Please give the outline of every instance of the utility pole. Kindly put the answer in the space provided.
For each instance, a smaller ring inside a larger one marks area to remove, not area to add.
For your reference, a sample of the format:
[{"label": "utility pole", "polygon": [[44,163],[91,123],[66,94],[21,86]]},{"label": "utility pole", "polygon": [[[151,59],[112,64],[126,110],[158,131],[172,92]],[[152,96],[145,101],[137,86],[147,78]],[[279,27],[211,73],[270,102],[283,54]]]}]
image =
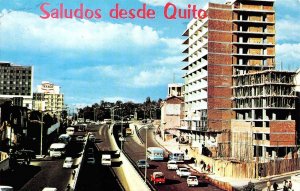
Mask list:
[{"label": "utility pole", "polygon": [[147,180],[147,136],[148,126],[145,126],[146,135],[145,148],[145,183]]},{"label": "utility pole", "polygon": [[40,143],[40,155],[42,158],[43,148],[43,115],[44,115],[42,110],[41,115],[41,128]]}]

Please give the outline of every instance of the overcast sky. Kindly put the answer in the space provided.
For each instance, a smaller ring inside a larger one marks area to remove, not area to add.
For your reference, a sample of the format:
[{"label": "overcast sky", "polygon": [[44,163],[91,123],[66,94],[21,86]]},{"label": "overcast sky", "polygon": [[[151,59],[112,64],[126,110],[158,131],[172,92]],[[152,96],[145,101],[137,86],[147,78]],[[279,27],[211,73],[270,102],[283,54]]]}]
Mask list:
[{"label": "overcast sky", "polygon": [[[168,0],[121,0],[117,1],[109,0],[50,0],[46,1],[34,0],[0,0],[0,60],[22,65],[34,65],[34,87],[44,81],[49,81],[61,86],[61,90],[65,95],[65,101],[67,105],[92,104],[101,100],[112,101],[117,100],[143,102],[148,95],[153,99],[166,98],[167,84],[173,82],[174,76],[176,82],[183,82],[181,69],[184,63],[180,62],[184,56],[181,52],[184,48],[181,44],[183,40],[182,33],[190,19],[167,20],[163,15],[163,8]],[[276,57],[277,66],[283,65],[284,70],[295,70],[300,67],[300,0],[276,0],[276,30],[277,34]],[[72,19],[41,19],[42,12],[39,6],[45,2],[49,2],[48,10],[59,7],[59,3],[63,3],[65,8],[72,9],[78,8],[81,2],[87,8],[94,10],[101,9],[102,18],[86,20]],[[145,3],[149,9],[154,9],[156,13],[156,19],[110,19],[109,12],[117,3],[123,9],[140,8]],[[175,0],[171,1],[180,8],[186,8],[188,3],[197,5],[199,9],[204,7],[208,0],[197,1],[193,0]],[[213,0],[210,2],[226,2],[222,0]]]}]

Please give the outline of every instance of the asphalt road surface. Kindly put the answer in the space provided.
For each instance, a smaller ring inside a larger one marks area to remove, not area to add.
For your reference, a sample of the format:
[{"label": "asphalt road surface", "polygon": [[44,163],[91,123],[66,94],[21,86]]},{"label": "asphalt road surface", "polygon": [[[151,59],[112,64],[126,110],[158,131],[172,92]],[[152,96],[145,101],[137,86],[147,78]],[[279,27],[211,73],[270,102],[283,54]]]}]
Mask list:
[{"label": "asphalt road surface", "polygon": [[[151,174],[156,171],[160,171],[164,173],[166,178],[166,184],[161,184],[155,185],[155,188],[160,191],[171,191],[169,190],[175,191],[190,190],[217,191],[222,190],[218,188],[209,184],[207,185],[203,184],[196,187],[188,187],[186,182],[186,178],[181,178],[177,176],[175,171],[167,170],[167,161],[149,161],[150,166],[147,170],[147,177],[149,180]],[[135,138],[131,137],[127,137],[124,148],[125,150],[135,162],[140,159],[145,159],[145,145]],[[147,136],[147,147],[160,147],[154,139],[153,133],[154,129],[148,129]],[[146,134],[145,129],[141,129],[139,132],[144,142]],[[197,172],[191,170],[192,174],[198,176],[201,181],[202,175]],[[141,173],[145,174],[145,170],[141,169]],[[186,164],[181,164],[181,166],[186,167]]]},{"label": "asphalt road surface", "polygon": [[96,144],[104,148],[109,148],[108,136],[107,132],[108,126],[106,125],[92,125],[88,126],[87,131],[95,135],[96,139],[96,143],[88,143],[87,148],[93,148],[94,152],[94,156],[96,161],[95,164],[86,164],[86,160],[88,156],[87,151],[84,158],[84,162],[81,170],[79,176],[76,190],[81,191],[92,191],[96,190],[121,191],[122,189],[121,185],[119,184],[115,175],[111,169],[111,167],[102,166],[100,161],[101,153],[97,150],[98,148],[94,145]]}]

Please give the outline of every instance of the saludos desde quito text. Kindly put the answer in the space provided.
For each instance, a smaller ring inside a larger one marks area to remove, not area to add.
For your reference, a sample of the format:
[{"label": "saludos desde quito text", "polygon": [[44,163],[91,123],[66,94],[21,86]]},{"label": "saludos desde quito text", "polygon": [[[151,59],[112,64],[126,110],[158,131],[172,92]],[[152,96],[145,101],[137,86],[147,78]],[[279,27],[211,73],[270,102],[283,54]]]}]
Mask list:
[{"label": "saludos desde quito text", "polygon": [[[61,19],[65,18],[70,19],[74,18],[83,19],[101,19],[103,16],[103,12],[100,8],[92,9],[88,8],[82,3],[79,4],[78,8],[72,9],[67,9],[63,3],[59,3],[59,7],[52,7],[50,3],[46,2],[40,5],[40,9],[42,13],[39,18],[46,19]],[[188,4],[186,8],[178,8],[175,4],[168,2],[164,6],[163,16],[167,19],[205,19],[207,16],[207,12],[202,9],[197,9],[197,5]],[[114,7],[108,11],[109,17],[115,19],[153,19],[157,16],[155,10],[147,7],[146,3],[143,3],[140,8],[125,9],[121,7],[119,3],[116,3]]]}]

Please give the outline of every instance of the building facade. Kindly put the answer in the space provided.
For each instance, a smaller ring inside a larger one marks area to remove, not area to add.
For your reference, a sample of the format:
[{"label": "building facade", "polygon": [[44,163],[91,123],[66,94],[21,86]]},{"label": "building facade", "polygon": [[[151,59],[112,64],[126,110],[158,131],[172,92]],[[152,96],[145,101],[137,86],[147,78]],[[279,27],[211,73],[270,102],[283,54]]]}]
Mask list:
[{"label": "building facade", "polygon": [[[255,156],[266,157],[267,153],[274,155],[274,145],[272,141],[276,134],[284,137],[288,140],[295,136],[295,125],[292,119],[294,108],[292,107],[295,97],[292,92],[292,81],[278,81],[279,76],[288,80],[295,74],[286,72],[275,72],[275,13],[273,0],[234,0],[225,4],[209,3],[206,8],[209,17],[202,19],[192,19],[183,35],[187,37],[183,43],[188,47],[182,52],[188,55],[183,61],[187,63],[183,69],[185,73],[184,77],[184,125],[181,132],[193,132],[192,145],[201,149],[205,147],[211,151],[211,155],[217,157],[238,158],[242,160],[251,159]],[[237,144],[244,144],[252,148],[245,157],[239,149],[240,156],[236,156],[236,146],[233,132],[238,131],[240,125],[251,130],[249,135],[245,135],[245,141]],[[275,130],[282,122],[290,128],[280,133],[279,129]],[[295,141],[288,141],[288,144],[277,144],[290,148],[295,145]],[[277,100],[281,102],[281,106],[267,106]],[[250,77],[254,82],[247,86]],[[271,138],[270,130],[274,130],[274,136]],[[273,83],[267,81],[265,77],[270,77],[268,81],[277,81]],[[283,134],[290,134],[289,138]],[[247,123],[240,124],[241,120]],[[290,104],[283,106],[286,102]],[[258,91],[267,91],[262,93]],[[265,133],[257,133],[261,131]]]},{"label": "building facade", "polygon": [[171,83],[173,84],[168,84],[168,93],[167,97],[169,97],[167,98],[175,96],[176,97],[183,97],[183,92],[184,92],[183,88],[183,84],[181,83]]},{"label": "building facade", "polygon": [[181,126],[181,124],[183,117],[183,112],[182,114],[183,108],[183,97],[171,96],[173,97],[168,97],[166,100],[162,101],[161,106],[161,123],[160,125],[162,137],[165,138],[165,134],[171,134],[179,136],[179,134],[178,130]]},{"label": "building facade", "polygon": [[30,109],[32,108],[32,100],[33,92],[32,88],[33,82],[33,67],[31,66],[23,66],[17,65],[7,62],[0,62],[0,98],[6,98],[11,99],[13,100],[13,104],[17,106],[26,107]]},{"label": "building facade", "polygon": [[54,84],[49,82],[43,81],[41,85],[38,85],[37,90],[37,92],[33,94],[33,109],[35,110],[48,111],[59,114],[64,108],[64,94],[60,93],[60,87],[55,85]]},{"label": "building facade", "polygon": [[272,70],[266,70],[259,72],[233,76],[233,110],[235,115],[231,126],[231,156],[240,160],[250,160],[253,156],[263,161],[274,159],[276,157],[291,157],[297,145],[297,134],[295,116],[296,102],[296,95],[294,81],[295,72],[288,72]]}]

